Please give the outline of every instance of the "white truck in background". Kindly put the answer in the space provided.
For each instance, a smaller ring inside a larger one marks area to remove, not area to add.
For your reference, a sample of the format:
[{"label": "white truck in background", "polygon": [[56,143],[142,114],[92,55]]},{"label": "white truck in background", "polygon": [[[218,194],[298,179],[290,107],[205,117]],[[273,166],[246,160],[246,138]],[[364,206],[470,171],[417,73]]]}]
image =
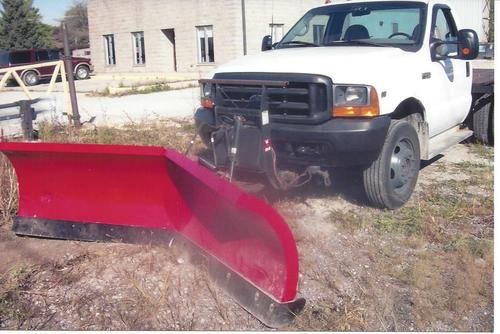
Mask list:
[{"label": "white truck in background", "polygon": [[454,18],[452,6],[445,0],[343,0],[312,9],[276,44],[269,35],[263,38],[261,54],[243,57],[218,68],[209,80],[202,80],[202,107],[197,111],[195,118],[201,137],[211,150],[209,155],[199,161],[209,168],[228,171],[231,175],[244,170],[264,174],[275,188],[286,190],[304,184],[317,174],[329,185],[328,170],[333,167],[362,167],[363,182],[368,200],[373,206],[392,209],[402,207],[412,195],[419,175],[421,160],[430,160],[448,148],[474,135],[482,142],[493,143],[493,71],[473,71],[471,61],[478,56],[479,44],[477,33],[468,29],[459,30]]}]

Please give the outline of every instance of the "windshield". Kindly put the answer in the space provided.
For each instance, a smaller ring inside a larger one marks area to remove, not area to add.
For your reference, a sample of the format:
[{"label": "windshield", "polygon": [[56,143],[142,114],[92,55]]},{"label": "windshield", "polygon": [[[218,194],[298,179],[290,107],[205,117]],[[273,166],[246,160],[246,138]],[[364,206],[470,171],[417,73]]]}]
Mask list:
[{"label": "windshield", "polygon": [[4,51],[0,51],[0,66],[2,66],[4,67],[9,65],[9,53]]},{"label": "windshield", "polygon": [[307,13],[290,31],[277,46],[277,48],[319,46],[354,45],[383,46],[398,47],[411,50],[417,50],[422,43],[426,10],[426,5],[418,2],[395,2],[372,2],[347,4],[343,5],[326,6],[314,9]]}]

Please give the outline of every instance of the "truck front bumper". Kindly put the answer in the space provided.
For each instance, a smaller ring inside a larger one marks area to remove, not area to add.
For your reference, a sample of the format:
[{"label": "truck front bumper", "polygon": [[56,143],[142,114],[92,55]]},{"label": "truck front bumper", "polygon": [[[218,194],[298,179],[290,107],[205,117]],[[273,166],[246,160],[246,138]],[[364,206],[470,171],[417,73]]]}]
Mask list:
[{"label": "truck front bumper", "polygon": [[318,125],[272,124],[272,134],[273,144],[277,151],[280,164],[301,165],[318,165],[324,167],[340,167],[368,165],[376,160],[382,149],[391,121],[389,117],[378,117],[371,119],[333,119]]},{"label": "truck front bumper", "polygon": [[[279,166],[302,166],[341,167],[370,165],[379,155],[384,144],[391,120],[387,115],[374,118],[368,119],[333,119],[317,125],[305,124],[291,124],[271,122],[271,135],[273,147],[277,153]],[[201,107],[194,116],[198,129],[203,128],[203,125],[215,125],[213,111]]]}]

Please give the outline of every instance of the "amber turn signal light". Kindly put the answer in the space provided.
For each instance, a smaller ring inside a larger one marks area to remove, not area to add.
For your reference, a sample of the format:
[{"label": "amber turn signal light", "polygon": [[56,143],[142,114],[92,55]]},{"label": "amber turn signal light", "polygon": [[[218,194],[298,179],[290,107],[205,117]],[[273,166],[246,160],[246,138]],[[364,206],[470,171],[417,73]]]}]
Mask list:
[{"label": "amber turn signal light", "polygon": [[333,117],[374,117],[380,115],[380,111],[378,95],[376,89],[372,87],[370,90],[370,101],[369,105],[361,106],[337,106],[333,108],[332,113]]},{"label": "amber turn signal light", "polygon": [[210,99],[206,98],[202,98],[201,101],[201,106],[208,109],[213,109],[215,105],[214,101]]}]

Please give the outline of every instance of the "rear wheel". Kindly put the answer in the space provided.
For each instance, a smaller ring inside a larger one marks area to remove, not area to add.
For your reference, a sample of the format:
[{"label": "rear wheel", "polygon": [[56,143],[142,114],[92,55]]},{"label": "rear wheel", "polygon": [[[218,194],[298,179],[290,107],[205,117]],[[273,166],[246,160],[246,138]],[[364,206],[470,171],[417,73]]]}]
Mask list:
[{"label": "rear wheel", "polygon": [[34,86],[38,84],[39,82],[39,77],[37,73],[33,71],[28,71],[24,73],[22,79],[25,85],[28,86]]},{"label": "rear wheel", "polygon": [[473,114],[473,130],[475,138],[479,141],[487,145],[493,145],[494,138],[493,123],[493,103],[489,102],[482,107]]},{"label": "rear wheel", "polygon": [[85,80],[89,78],[90,76],[90,71],[88,67],[84,65],[82,65],[78,67],[76,71],[75,76],[77,80]]},{"label": "rear wheel", "polygon": [[414,127],[409,123],[405,121],[393,121],[390,127],[382,150],[379,156],[375,162],[363,172],[364,184],[365,191],[368,199],[372,205],[381,208],[396,209],[402,207],[410,198],[414,190],[418,177],[420,169],[420,148],[418,135]]}]

